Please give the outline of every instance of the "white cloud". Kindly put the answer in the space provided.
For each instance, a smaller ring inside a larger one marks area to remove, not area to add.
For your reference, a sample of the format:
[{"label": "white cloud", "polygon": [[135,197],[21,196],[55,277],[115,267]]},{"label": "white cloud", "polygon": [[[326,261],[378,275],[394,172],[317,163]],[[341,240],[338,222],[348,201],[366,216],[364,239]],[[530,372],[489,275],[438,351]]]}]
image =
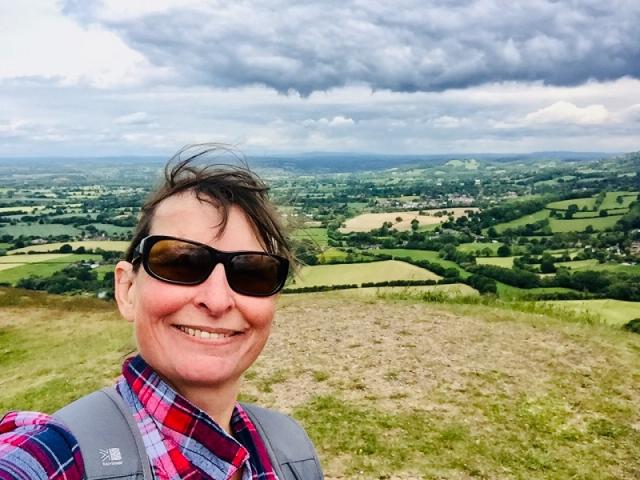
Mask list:
[{"label": "white cloud", "polygon": [[354,125],[354,122],[352,118],[345,117],[345,116],[340,115],[334,117],[330,120],[329,120],[327,124],[331,127],[341,127]]},{"label": "white cloud", "polygon": [[135,51],[113,32],[94,24],[82,27],[61,13],[53,1],[35,0],[28,2],[4,2],[0,7],[0,43],[3,47],[0,51],[0,79],[35,77],[54,79],[62,85],[71,85],[83,83],[102,88],[141,84],[151,79],[166,76],[167,70],[154,67],[140,53]]},{"label": "white cloud", "polygon": [[566,124],[589,125],[596,125],[608,122],[612,117],[603,105],[591,105],[581,108],[572,103],[564,101],[559,101],[549,106],[526,115],[525,122],[532,124]]},{"label": "white cloud", "polygon": [[303,125],[307,127],[313,127],[317,126],[330,127],[338,128],[351,126],[355,124],[353,119],[342,115],[338,115],[331,118],[323,117],[317,120],[311,119],[307,119],[302,122]]}]

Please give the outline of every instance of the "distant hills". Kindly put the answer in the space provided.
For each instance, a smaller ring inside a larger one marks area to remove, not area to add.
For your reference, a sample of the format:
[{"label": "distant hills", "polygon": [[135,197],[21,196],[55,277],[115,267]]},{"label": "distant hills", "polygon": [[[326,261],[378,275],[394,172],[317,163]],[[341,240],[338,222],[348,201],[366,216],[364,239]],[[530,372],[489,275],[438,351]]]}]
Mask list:
[{"label": "distant hills", "polygon": [[[618,154],[598,152],[553,152],[544,152],[501,154],[484,153],[470,154],[390,155],[371,153],[309,152],[305,153],[281,155],[247,155],[247,161],[253,168],[305,173],[343,173],[365,171],[377,171],[395,168],[425,168],[443,165],[452,160],[474,160],[485,164],[498,163],[502,164],[517,163],[531,164],[540,161],[591,161],[614,157]],[[98,157],[0,157],[0,174],[8,169],[14,172],[22,168],[33,174],[35,170],[50,171],[53,167],[58,171],[78,172],[93,167],[107,168],[128,166],[145,167],[153,169],[163,166],[168,157],[154,156],[108,156]]]}]

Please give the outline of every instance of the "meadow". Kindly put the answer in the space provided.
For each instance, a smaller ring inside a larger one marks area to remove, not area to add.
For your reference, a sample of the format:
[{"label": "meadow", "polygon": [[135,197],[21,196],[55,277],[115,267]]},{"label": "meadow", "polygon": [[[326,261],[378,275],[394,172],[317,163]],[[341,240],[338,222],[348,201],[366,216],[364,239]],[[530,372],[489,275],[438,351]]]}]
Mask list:
[{"label": "meadow", "polygon": [[82,232],[77,228],[71,225],[59,224],[40,224],[37,223],[33,224],[7,225],[0,227],[0,235],[8,234],[16,238],[21,236],[30,237],[43,237],[63,235],[69,235],[71,236],[78,235]]},{"label": "meadow", "polygon": [[494,228],[499,234],[508,229],[513,229],[524,226],[528,224],[532,224],[541,220],[549,218],[549,210],[543,209],[538,211],[511,221],[495,225]]},{"label": "meadow", "polygon": [[0,257],[0,283],[8,283],[13,285],[21,279],[31,276],[39,276],[44,277],[49,276],[56,272],[61,270],[70,264],[82,261],[102,261],[101,256],[96,254],[28,254],[24,255],[16,255]]},{"label": "meadow", "polygon": [[[622,208],[627,209],[632,202],[638,199],[639,192],[621,191],[615,192],[607,192],[606,196],[602,203],[600,208],[609,210]],[[622,196],[622,202],[620,203],[617,202],[617,197]]]},{"label": "meadow", "polygon": [[328,236],[326,228],[322,227],[309,227],[305,228],[301,228],[294,231],[292,237],[297,240],[306,240],[311,241],[315,245],[322,248],[326,248],[328,244]]},{"label": "meadow", "polygon": [[462,243],[456,247],[458,251],[465,253],[469,253],[474,254],[479,251],[482,251],[488,249],[491,253],[491,255],[497,255],[497,251],[502,244],[501,242],[472,242],[468,243]]},{"label": "meadow", "polygon": [[637,302],[632,302],[609,299],[593,299],[595,300],[569,301],[561,301],[546,302],[556,307],[568,311],[581,313],[585,313],[598,316],[605,323],[616,326],[620,326],[629,321],[635,318],[640,318],[640,304]]},{"label": "meadow", "polygon": [[378,249],[374,252],[382,254],[390,255],[394,257],[408,257],[417,260],[425,260],[439,264],[446,268],[451,268],[459,271],[462,278],[465,278],[471,275],[454,262],[452,261],[441,259],[436,251],[419,250],[409,249]]},{"label": "meadow", "polygon": [[640,264],[631,265],[627,264],[607,263],[602,264],[598,263],[597,264],[591,265],[587,267],[572,267],[575,269],[585,269],[597,271],[604,271],[619,272],[638,275],[640,272]]},{"label": "meadow", "polygon": [[553,202],[547,204],[546,208],[550,209],[563,210],[567,210],[569,206],[573,204],[577,206],[580,211],[584,208],[588,210],[593,210],[595,206],[596,201],[596,197],[587,197],[585,198],[578,198],[559,201]]},{"label": "meadow", "polygon": [[612,228],[621,217],[620,215],[610,215],[605,217],[591,218],[579,218],[566,220],[564,219],[550,218],[549,222],[552,233],[577,232],[584,232],[589,225],[596,231],[601,231],[608,228]]},{"label": "meadow", "polygon": [[39,245],[32,245],[7,252],[9,255],[18,253],[39,252],[52,252],[59,251],[60,247],[66,244],[70,245],[74,249],[81,247],[88,249],[101,249],[107,251],[120,251],[124,252],[129,245],[129,242],[125,241],[93,240],[87,241],[75,241],[50,243]]},{"label": "meadow", "polygon": [[[431,303],[404,297],[395,298],[333,293],[282,295],[272,335],[262,356],[245,375],[240,398],[294,415],[304,426],[317,447],[327,480],[350,479],[550,479],[610,480],[639,478],[640,410],[640,376],[636,373],[640,355],[640,336],[604,325],[559,319],[560,315],[523,313],[495,305]],[[126,355],[134,349],[130,324],[119,318],[112,304],[81,297],[62,298],[33,292],[0,289],[0,386],[0,410],[25,409],[52,412],[76,397],[113,382]]]}]

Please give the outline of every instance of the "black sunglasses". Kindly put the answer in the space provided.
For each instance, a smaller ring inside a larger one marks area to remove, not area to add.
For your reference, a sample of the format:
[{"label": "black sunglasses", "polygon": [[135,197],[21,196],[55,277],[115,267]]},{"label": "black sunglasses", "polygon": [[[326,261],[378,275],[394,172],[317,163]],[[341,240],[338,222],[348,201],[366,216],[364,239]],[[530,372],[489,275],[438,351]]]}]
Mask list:
[{"label": "black sunglasses", "polygon": [[169,236],[151,235],[142,239],[134,251],[132,264],[141,259],[145,271],[152,277],[165,282],[181,285],[197,285],[203,283],[210,275],[217,264],[222,263],[224,267],[228,284],[235,292],[245,295],[261,297],[273,295],[283,288],[288,273],[289,261],[285,258],[264,252],[248,251],[225,252],[217,250],[208,245],[193,241]]}]

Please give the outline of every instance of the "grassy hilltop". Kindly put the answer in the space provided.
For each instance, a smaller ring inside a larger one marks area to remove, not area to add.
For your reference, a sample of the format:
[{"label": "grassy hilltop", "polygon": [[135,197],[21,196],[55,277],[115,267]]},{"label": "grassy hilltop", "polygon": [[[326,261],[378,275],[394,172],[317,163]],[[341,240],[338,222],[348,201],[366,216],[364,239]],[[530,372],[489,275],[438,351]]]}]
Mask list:
[{"label": "grassy hilltop", "polygon": [[[283,296],[271,339],[263,355],[246,375],[243,398],[288,412],[304,424],[319,450],[327,478],[398,479],[438,478],[443,479],[630,479],[640,477],[640,372],[640,336],[608,326],[504,309],[496,305],[429,303],[421,300],[355,295],[345,292]],[[79,395],[114,381],[123,357],[134,349],[130,325],[118,317],[113,304],[81,297],[59,297],[13,289],[0,289],[0,411],[17,408],[52,411]]]}]

